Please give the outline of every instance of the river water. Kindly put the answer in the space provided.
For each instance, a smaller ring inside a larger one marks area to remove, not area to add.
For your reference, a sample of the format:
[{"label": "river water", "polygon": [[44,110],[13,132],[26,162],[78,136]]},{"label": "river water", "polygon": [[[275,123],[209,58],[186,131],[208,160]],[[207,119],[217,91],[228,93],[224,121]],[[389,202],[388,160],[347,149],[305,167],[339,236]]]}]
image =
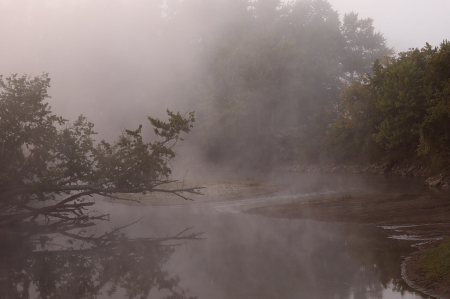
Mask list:
[{"label": "river water", "polygon": [[[30,247],[22,240],[25,253],[4,249],[0,263],[0,298],[248,298],[324,298],[405,298],[429,298],[409,287],[402,281],[400,265],[405,256],[414,251],[411,241],[389,238],[388,232],[373,226],[300,220],[274,219],[240,212],[251,207],[287,202],[352,194],[403,192],[408,193],[425,193],[434,191],[421,186],[421,180],[400,177],[330,174],[267,174],[241,174],[241,178],[284,184],[288,187],[283,191],[269,196],[220,202],[167,207],[129,206],[97,200],[96,210],[110,214],[110,220],[82,230],[78,235],[86,239],[68,236],[52,237],[50,241],[40,240],[41,247]],[[88,238],[95,238],[118,227],[123,227],[107,242],[102,239],[89,243]],[[220,174],[221,178],[236,178],[236,174]],[[147,239],[154,238],[170,238],[164,242]],[[186,229],[190,229],[174,239],[170,239]],[[126,226],[139,219],[134,225]]]}]

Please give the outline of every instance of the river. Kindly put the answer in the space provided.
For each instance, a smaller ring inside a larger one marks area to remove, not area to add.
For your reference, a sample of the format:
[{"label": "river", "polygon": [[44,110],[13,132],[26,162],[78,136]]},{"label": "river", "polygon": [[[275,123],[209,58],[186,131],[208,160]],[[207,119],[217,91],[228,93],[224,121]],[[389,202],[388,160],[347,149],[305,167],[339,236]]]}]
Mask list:
[{"label": "river", "polygon": [[[434,191],[421,186],[421,180],[413,178],[348,174],[272,174],[249,173],[241,174],[241,178],[285,184],[286,190],[269,196],[220,202],[164,207],[156,207],[110,203],[97,199],[96,210],[110,214],[110,220],[85,229],[79,234],[86,237],[101,236],[112,229],[124,226],[114,238],[114,247],[99,241],[89,251],[85,240],[73,240],[67,237],[55,237],[46,244],[61,253],[52,255],[43,249],[25,247],[25,253],[19,255],[15,249],[2,254],[11,254],[13,258],[2,259],[0,287],[4,298],[231,298],[321,298],[368,298],[429,298],[409,287],[402,281],[400,266],[403,258],[415,250],[412,246],[413,241],[389,238],[389,232],[375,226],[338,223],[327,223],[296,219],[274,219],[240,212],[251,207],[287,202],[353,194],[402,192],[407,193],[425,193]],[[189,237],[169,240],[162,242],[144,243],[154,238],[172,237],[188,228],[183,235]],[[221,178],[236,178],[236,174],[219,174]],[[139,219],[134,225],[126,226]]]}]

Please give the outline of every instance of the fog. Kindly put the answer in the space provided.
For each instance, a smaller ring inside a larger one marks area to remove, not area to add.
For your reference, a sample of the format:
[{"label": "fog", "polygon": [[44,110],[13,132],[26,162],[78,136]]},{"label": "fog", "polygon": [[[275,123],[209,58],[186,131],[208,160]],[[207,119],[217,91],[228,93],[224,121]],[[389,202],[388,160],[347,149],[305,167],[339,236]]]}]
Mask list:
[{"label": "fog", "polygon": [[354,11],[359,13],[361,17],[374,19],[374,25],[377,30],[381,31],[386,38],[390,46],[394,48],[397,52],[406,51],[410,48],[422,47],[427,42],[434,46],[439,45],[444,39],[448,39],[449,33],[446,28],[450,25],[447,17],[447,13],[450,9],[450,2],[443,0],[439,0],[430,2],[419,0],[405,1],[407,0],[393,1],[384,0],[378,1],[338,0],[330,1],[334,8],[342,14],[350,11]]},{"label": "fog", "polygon": [[6,2],[2,1],[1,35],[3,39],[1,66],[3,74],[18,73],[33,76],[48,72],[52,80],[52,87],[49,93],[52,98],[50,102],[55,112],[72,120],[78,115],[83,114],[96,124],[97,130],[104,134],[118,135],[121,127],[133,127],[152,111],[162,111],[171,104],[157,99],[156,94],[161,77],[165,76],[161,49],[154,46],[160,43],[157,36],[158,30],[159,5],[152,1],[135,4],[122,2],[100,1],[16,1]]},{"label": "fog", "polygon": [[[173,236],[187,227],[205,234],[205,240],[194,244],[184,241],[157,261],[159,271],[170,274],[167,279],[201,298],[331,298],[422,298],[402,281],[399,262],[411,251],[410,243],[387,238],[381,229],[347,224],[338,225],[304,220],[271,219],[242,213],[247,208],[272,204],[352,194],[405,192],[424,193],[422,184],[402,178],[315,174],[271,173],[271,166],[320,161],[324,133],[337,120],[342,86],[370,72],[374,60],[413,48],[423,48],[427,42],[436,47],[448,37],[450,2],[444,0],[424,1],[398,1],[316,0],[312,1],[242,0],[0,0],[0,75],[27,74],[32,77],[47,73],[51,79],[50,102],[54,113],[70,120],[82,114],[94,123],[99,139],[113,140],[125,129],[135,129],[143,123],[145,139],[153,138],[147,116],[166,118],[166,109],[183,112],[195,111],[196,121],[193,129],[177,147],[175,179],[260,181],[264,183],[283,185],[286,189],[273,196],[224,202],[212,199],[204,204],[165,207],[112,205],[101,198],[93,198],[99,210],[111,215],[111,222],[101,222],[92,232],[93,236],[120,226],[132,241],[147,238]],[[132,283],[112,295],[117,297],[134,290],[134,280],[119,272],[119,278]],[[127,265],[126,255],[117,254],[119,261]],[[158,292],[144,281],[145,291]],[[142,216],[144,220],[134,226],[126,227]],[[82,274],[89,282],[94,276]],[[215,169],[236,171],[219,173]]]},{"label": "fog", "polygon": [[[198,42],[210,41],[219,37],[212,34],[219,32],[226,35],[220,27],[227,28],[218,18],[204,21],[204,8],[197,12],[194,4],[181,18],[170,20],[172,1],[105,1],[68,1],[37,1],[25,0],[13,1],[1,0],[0,5],[0,70],[4,76],[14,73],[36,76],[44,72],[49,73],[51,80],[50,101],[55,113],[70,119],[83,114],[96,124],[96,128],[102,138],[113,138],[124,128],[134,128],[140,123],[146,124],[146,115],[163,116],[166,108],[183,112],[194,109],[200,105],[193,103],[199,87],[189,81],[205,67],[199,61],[198,49],[192,34],[200,34]],[[446,15],[450,8],[448,1],[435,1],[431,3],[423,1],[335,1],[329,1],[342,18],[344,14],[353,11],[359,13],[362,18],[370,17],[374,19],[374,25],[387,39],[387,45],[398,51],[404,51],[411,47],[422,47],[426,41],[437,46],[446,36],[449,21]],[[214,4],[221,1],[211,1],[207,10],[214,12]],[[223,11],[224,15],[231,12]]]}]

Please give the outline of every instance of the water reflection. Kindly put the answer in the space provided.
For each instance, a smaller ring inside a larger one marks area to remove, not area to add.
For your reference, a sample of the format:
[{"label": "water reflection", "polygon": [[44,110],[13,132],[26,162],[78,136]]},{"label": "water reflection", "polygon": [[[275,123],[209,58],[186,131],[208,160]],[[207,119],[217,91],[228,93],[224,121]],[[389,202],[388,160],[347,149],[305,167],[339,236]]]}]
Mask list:
[{"label": "water reflection", "polygon": [[77,224],[69,230],[59,227],[40,226],[38,231],[35,226],[30,230],[18,232],[4,231],[0,232],[1,243],[0,250],[0,293],[2,298],[99,298],[99,296],[119,298],[147,298],[151,292],[156,293],[161,297],[166,299],[191,298],[184,289],[179,287],[180,277],[171,274],[164,266],[175,251],[176,246],[182,242],[199,239],[200,235],[186,230],[176,235],[163,238],[156,238],[144,237],[131,239],[123,233],[121,227],[98,235],[93,234],[93,230],[84,228],[75,230]]},{"label": "water reflection", "polygon": [[[401,259],[415,249],[410,247],[410,243],[387,238],[381,229],[376,227],[347,224],[327,223],[299,220],[273,219],[255,215],[198,211],[163,209],[164,219],[175,226],[180,225],[176,221],[188,222],[201,229],[207,227],[207,238],[203,243],[190,243],[186,250],[177,251],[170,263],[172,267],[176,267],[181,279],[181,285],[192,290],[200,298],[309,298],[337,298],[341,299],[358,298],[364,299],[375,298],[428,298],[417,294],[402,281],[400,270]],[[155,208],[146,213],[155,213],[149,218],[156,222],[162,221]],[[191,215],[190,219],[184,215]]]},{"label": "water reflection", "polygon": [[404,258],[416,250],[410,246],[411,242],[401,242],[397,240],[388,239],[382,230],[376,227],[368,225],[354,225],[346,224],[344,231],[344,241],[349,261],[359,266],[360,275],[358,280],[363,280],[358,283],[359,287],[353,290],[354,298],[383,298],[383,293],[387,288],[403,297],[410,293],[414,293],[414,290],[407,285],[402,278],[400,265]]},{"label": "water reflection", "polygon": [[[243,298],[368,299],[372,298],[395,299],[412,299],[427,298],[408,287],[401,278],[400,266],[402,259],[412,251],[411,242],[389,239],[378,227],[336,223],[325,223],[295,219],[275,219],[240,213],[239,210],[251,206],[249,202],[230,210],[218,208],[230,203],[199,204],[190,206],[159,207],[129,206],[104,202],[99,199],[95,207],[102,213],[111,215],[111,222],[100,222],[97,226],[63,223],[50,227],[28,228],[15,233],[0,232],[0,298],[189,298],[193,296],[218,299]],[[307,200],[306,194],[351,191],[352,194],[378,192],[405,192],[408,188],[408,180],[373,176],[369,181],[357,176],[290,175],[290,182],[281,177],[273,177],[290,185],[283,196],[295,195],[296,200]],[[179,236],[173,235],[187,226],[194,227],[196,231],[206,231],[202,242],[190,242],[200,237],[186,232]],[[124,227],[127,223],[144,216],[145,218],[131,226]],[[173,236],[166,239],[153,239],[147,236]],[[411,192],[427,192],[414,185]],[[184,243],[176,248],[176,243]],[[123,227],[116,230],[111,227]]]}]

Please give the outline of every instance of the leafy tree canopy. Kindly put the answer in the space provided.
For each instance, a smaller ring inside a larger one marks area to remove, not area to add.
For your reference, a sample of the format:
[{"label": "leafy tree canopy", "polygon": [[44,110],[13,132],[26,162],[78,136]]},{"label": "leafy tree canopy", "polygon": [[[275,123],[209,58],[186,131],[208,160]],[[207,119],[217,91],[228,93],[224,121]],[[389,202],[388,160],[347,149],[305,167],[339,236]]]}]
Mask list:
[{"label": "leafy tree canopy", "polygon": [[432,47],[428,44],[421,49],[411,49],[406,52],[399,53],[398,56],[376,61],[373,66],[373,74],[365,76],[358,81],[354,81],[343,88],[342,97],[343,101],[339,108],[339,119],[334,125],[328,137],[329,145],[334,145],[331,156],[335,156],[338,160],[347,160],[360,156],[367,149],[364,159],[378,159],[382,157],[395,160],[410,159],[416,159],[420,156],[432,161],[437,168],[441,168],[450,161],[450,74],[448,70],[450,66],[450,45],[448,41],[444,41],[439,47]]}]

